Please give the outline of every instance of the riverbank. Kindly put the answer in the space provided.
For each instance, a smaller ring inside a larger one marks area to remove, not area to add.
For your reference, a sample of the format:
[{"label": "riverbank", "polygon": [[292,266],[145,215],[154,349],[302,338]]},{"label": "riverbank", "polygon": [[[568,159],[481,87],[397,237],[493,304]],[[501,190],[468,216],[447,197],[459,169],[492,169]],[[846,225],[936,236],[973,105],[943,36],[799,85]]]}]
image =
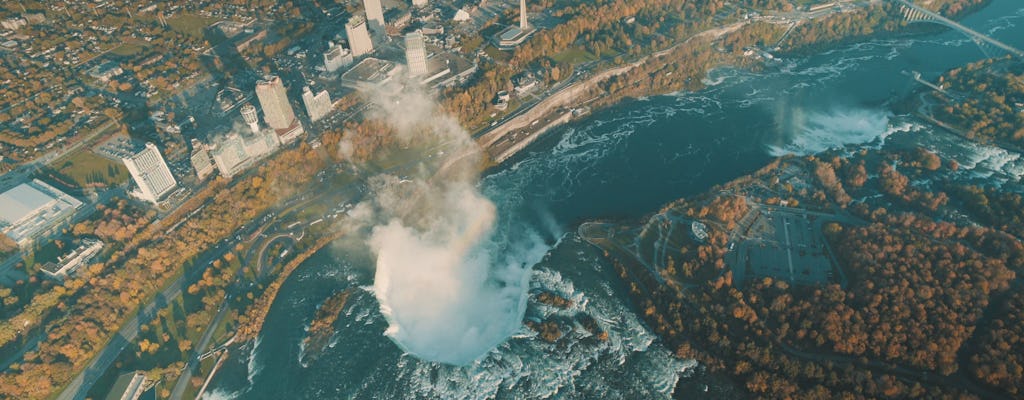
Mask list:
[{"label": "riverbank", "polygon": [[281,287],[294,271],[307,259],[327,245],[345,235],[344,231],[337,231],[317,240],[312,246],[300,253],[293,259],[287,263],[283,269],[268,286],[240,320],[240,323],[232,340],[236,343],[241,343],[254,339],[259,335],[268,313]]},{"label": "riverbank", "polygon": [[[507,160],[542,136],[544,132],[570,121],[578,107],[607,94],[600,86],[611,78],[623,75],[649,62],[671,54],[682,46],[698,44],[709,45],[727,34],[732,33],[749,24],[749,21],[742,21],[724,27],[709,29],[694,35],[686,40],[667,49],[656,52],[631,63],[606,70],[593,75],[580,82],[574,82],[547,97],[520,114],[508,120],[479,136],[477,142],[486,152],[494,164],[500,164]],[[604,99],[603,104],[614,104],[617,100]],[[541,121],[545,121],[541,127],[535,126]]]},{"label": "riverbank", "polygon": [[[873,12],[879,11],[869,7],[863,8],[845,8],[835,13],[805,13],[795,22],[780,21],[770,18],[764,20],[746,19],[724,26],[703,30],[670,47],[645,56],[636,61],[602,71],[578,81],[575,75],[569,79],[569,84],[513,117],[477,135],[477,142],[485,150],[493,165],[501,164],[540,138],[545,132],[575,119],[575,112],[593,101],[595,108],[609,107],[628,97],[658,95],[683,90],[695,91],[703,88],[702,77],[712,69],[723,66],[754,67],[762,61],[761,56],[752,57],[748,49],[771,47],[759,35],[787,36],[793,27],[813,27],[815,22],[854,17],[859,13],[864,15],[858,22],[867,21]],[[827,39],[817,42],[793,42],[794,48],[777,50],[794,54],[799,50],[830,44],[842,43],[848,37],[843,37],[837,40]],[[631,74],[660,81],[646,89],[617,91],[608,90],[615,84],[638,87],[643,83],[629,78]],[[695,67],[686,63],[692,59],[703,59],[701,64]],[[645,75],[662,74],[659,80]],[[866,37],[858,33],[851,33],[849,37]],[[732,50],[727,50],[722,43],[727,41]],[[679,76],[668,78],[678,72]]]}]

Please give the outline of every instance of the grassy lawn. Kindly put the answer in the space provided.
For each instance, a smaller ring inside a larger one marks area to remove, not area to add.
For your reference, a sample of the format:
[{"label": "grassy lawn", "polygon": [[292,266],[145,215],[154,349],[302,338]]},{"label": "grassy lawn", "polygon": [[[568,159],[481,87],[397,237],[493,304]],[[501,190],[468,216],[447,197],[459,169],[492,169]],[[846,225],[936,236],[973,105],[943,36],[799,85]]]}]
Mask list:
[{"label": "grassy lawn", "polygon": [[143,51],[146,47],[139,44],[133,43],[126,43],[112,50],[111,49],[111,53],[116,55],[123,56],[131,56],[139,53]]},{"label": "grassy lawn", "polygon": [[597,57],[593,54],[579,47],[574,47],[561,52],[551,57],[558,63],[568,63],[573,65],[585,62],[597,60]]},{"label": "grassy lawn", "polygon": [[216,19],[196,15],[186,14],[181,14],[167,19],[167,22],[173,30],[178,32],[196,37],[203,37],[203,29],[216,21]]},{"label": "grassy lawn", "polygon": [[499,49],[492,45],[488,45],[484,49],[485,53],[492,57],[496,62],[503,63],[507,63],[511,58],[511,52],[503,51]]},{"label": "grassy lawn", "polygon": [[89,151],[79,151],[67,157],[52,164],[59,173],[71,179],[80,187],[87,187],[91,184],[118,185],[129,179],[129,174],[124,165],[99,156]]}]

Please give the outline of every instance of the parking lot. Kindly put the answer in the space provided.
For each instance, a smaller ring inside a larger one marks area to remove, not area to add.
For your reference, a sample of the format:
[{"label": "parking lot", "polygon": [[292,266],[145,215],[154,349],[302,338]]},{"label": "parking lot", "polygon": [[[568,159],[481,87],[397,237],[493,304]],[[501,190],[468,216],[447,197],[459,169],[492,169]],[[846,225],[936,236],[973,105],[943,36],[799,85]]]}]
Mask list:
[{"label": "parking lot", "polygon": [[753,207],[749,214],[743,218],[733,235],[736,244],[730,258],[735,280],[740,282],[768,277],[784,280],[796,285],[813,285],[837,281],[834,276],[836,271],[828,251],[821,229],[823,223],[832,219],[797,209],[773,209],[762,207]]}]

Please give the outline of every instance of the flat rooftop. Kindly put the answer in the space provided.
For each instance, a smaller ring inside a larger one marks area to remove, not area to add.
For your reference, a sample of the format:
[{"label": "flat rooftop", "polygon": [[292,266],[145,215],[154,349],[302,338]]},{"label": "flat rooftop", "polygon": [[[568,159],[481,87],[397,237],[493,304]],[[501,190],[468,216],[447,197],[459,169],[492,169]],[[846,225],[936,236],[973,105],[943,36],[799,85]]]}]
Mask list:
[{"label": "flat rooftop", "polygon": [[0,195],[0,230],[19,243],[34,236],[39,232],[44,231],[63,218],[70,215],[84,203],[67,194],[35,178],[33,181],[21,184],[5,192]]},{"label": "flat rooftop", "polygon": [[391,62],[370,57],[363,60],[342,75],[343,82],[348,81],[354,81],[362,83],[378,84],[388,81],[395,73],[395,64]]}]

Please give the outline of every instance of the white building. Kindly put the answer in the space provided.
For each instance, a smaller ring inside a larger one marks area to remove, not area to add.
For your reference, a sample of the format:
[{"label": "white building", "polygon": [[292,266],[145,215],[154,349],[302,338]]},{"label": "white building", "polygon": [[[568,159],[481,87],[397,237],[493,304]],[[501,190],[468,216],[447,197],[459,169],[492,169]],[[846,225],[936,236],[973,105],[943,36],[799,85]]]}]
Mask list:
[{"label": "white building", "polygon": [[0,232],[16,242],[22,248],[30,247],[37,238],[54,233],[63,222],[69,221],[77,209],[81,207],[83,203],[71,196],[37,179],[21,184],[5,192],[0,195]]},{"label": "white building", "polygon": [[520,0],[520,23],[518,27],[514,26],[510,26],[500,32],[494,37],[494,41],[498,48],[504,50],[511,50],[525,42],[536,30],[529,25],[527,11],[526,0]]},{"label": "white building", "polygon": [[247,103],[240,108],[240,112],[243,118],[243,119],[250,129],[251,132],[255,134],[260,131],[259,124],[259,120],[256,108],[251,103]]},{"label": "white building", "polygon": [[139,188],[138,197],[155,204],[164,196],[173,190],[176,186],[176,182],[161,154],[154,143],[147,142],[144,149],[134,154],[124,158],[122,160]]},{"label": "white building", "polygon": [[258,81],[256,87],[256,93],[264,114],[264,120],[272,129],[285,129],[292,125],[296,118],[292,109],[288,101],[286,89],[279,77],[275,76],[269,76],[264,80]]},{"label": "white building", "polygon": [[129,372],[119,376],[105,399],[111,400],[113,399],[120,400],[138,400],[149,390],[156,390],[151,388],[152,384],[142,372]]},{"label": "white building", "polygon": [[340,69],[353,63],[354,59],[352,52],[342,46],[338,45],[332,43],[327,52],[323,53],[325,70],[329,73],[333,73]]},{"label": "white building", "polygon": [[217,169],[223,177],[229,178],[251,166],[256,162],[277,150],[281,143],[274,131],[268,129],[254,135],[241,135],[237,133],[231,133],[212,144],[208,146],[209,152]]},{"label": "white building", "polygon": [[308,86],[305,86],[303,92],[302,97],[307,113],[312,121],[315,122],[329,114],[332,108],[332,103],[329,95],[327,91],[323,90],[318,93],[314,94]]},{"label": "white building", "polygon": [[427,62],[427,55],[423,35],[419,32],[412,32],[405,35],[405,43],[406,49],[405,53],[409,71],[409,75],[414,77],[426,75],[428,71]]},{"label": "white building", "polygon": [[366,18],[371,30],[373,30],[376,35],[383,35],[385,32],[385,20],[381,0],[363,0]]},{"label": "white building", "polygon": [[416,7],[424,7],[428,5],[428,0],[412,0],[412,5]]},{"label": "white building", "polygon": [[0,24],[6,29],[12,30],[16,30],[27,25],[27,21],[23,18],[19,18],[8,18],[1,21],[0,20]]},{"label": "white building", "polygon": [[190,160],[199,180],[203,180],[214,172],[215,167],[206,145],[193,138],[192,143],[193,151]]},{"label": "white building", "polygon": [[264,120],[275,132],[279,136],[282,143],[289,143],[295,140],[304,132],[288,100],[286,89],[278,76],[270,76],[257,82],[256,93],[264,114]]},{"label": "white building", "polygon": [[360,15],[355,15],[350,19],[346,25],[346,32],[353,57],[358,57],[372,52],[374,48],[373,43],[368,31],[365,17]]},{"label": "white building", "polygon": [[62,281],[68,276],[72,274],[85,265],[102,250],[104,243],[96,239],[84,239],[79,247],[67,254],[59,257],[57,263],[49,262],[41,267],[41,271],[49,277]]}]

